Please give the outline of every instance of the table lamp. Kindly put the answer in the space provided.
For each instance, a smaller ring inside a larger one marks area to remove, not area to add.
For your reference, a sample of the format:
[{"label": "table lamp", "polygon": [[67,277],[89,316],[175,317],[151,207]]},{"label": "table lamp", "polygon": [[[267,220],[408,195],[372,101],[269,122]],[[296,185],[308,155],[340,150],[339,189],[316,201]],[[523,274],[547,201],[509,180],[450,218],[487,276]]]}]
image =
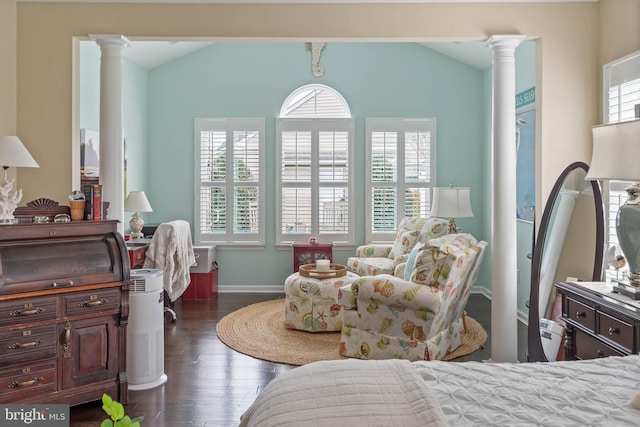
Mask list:
[{"label": "table lamp", "polygon": [[22,190],[18,189],[15,193],[12,194],[14,179],[7,180],[7,172],[9,167],[33,167],[38,168],[39,166],[17,136],[0,136],[0,162],[4,170],[4,184],[0,185],[0,224],[10,224],[16,222],[13,213],[18,204],[22,198]]},{"label": "table lamp", "polygon": [[139,216],[139,212],[153,212],[152,208],[144,192],[145,191],[131,191],[124,202],[124,210],[130,212],[135,212],[129,223],[131,231],[130,239],[136,239],[144,237],[141,231],[144,225],[143,219]]},{"label": "table lamp", "polygon": [[616,216],[616,231],[620,247],[629,267],[629,279],[617,283],[613,288],[614,292],[620,293],[635,299],[640,299],[640,181],[640,120],[634,120],[592,127],[593,145],[591,165],[585,179],[590,180],[611,180],[634,181],[625,190],[629,196],[627,202],[620,207]]},{"label": "table lamp", "polygon": [[434,217],[449,218],[447,233],[459,233],[463,230],[455,224],[455,218],[473,217],[470,200],[470,187],[453,187],[452,184],[448,187],[433,187],[433,195],[432,206],[430,215]]}]

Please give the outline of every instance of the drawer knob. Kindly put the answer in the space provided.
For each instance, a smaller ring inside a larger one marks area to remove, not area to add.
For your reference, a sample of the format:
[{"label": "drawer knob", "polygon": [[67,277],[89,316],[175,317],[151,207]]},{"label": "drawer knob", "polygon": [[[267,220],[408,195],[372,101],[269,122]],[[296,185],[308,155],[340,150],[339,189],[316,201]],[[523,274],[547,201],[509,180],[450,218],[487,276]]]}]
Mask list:
[{"label": "drawer knob", "polygon": [[619,329],[617,328],[609,327],[608,330],[609,335],[612,336],[619,333]]},{"label": "drawer knob", "polygon": [[575,315],[577,319],[578,318],[585,317],[586,315],[586,313],[584,312],[577,311]]}]

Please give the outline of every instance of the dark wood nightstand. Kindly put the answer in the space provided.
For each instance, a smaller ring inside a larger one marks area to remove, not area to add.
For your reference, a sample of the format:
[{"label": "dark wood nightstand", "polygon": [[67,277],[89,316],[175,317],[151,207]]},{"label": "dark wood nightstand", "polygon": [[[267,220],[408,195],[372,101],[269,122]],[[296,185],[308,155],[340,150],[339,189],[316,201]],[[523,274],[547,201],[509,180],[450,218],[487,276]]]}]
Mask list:
[{"label": "dark wood nightstand", "polygon": [[588,359],[618,355],[627,355],[640,352],[640,301],[635,301],[625,296],[612,292],[612,283],[604,282],[562,282],[556,284],[557,290],[562,299],[562,318],[566,323],[565,355],[567,360]]}]

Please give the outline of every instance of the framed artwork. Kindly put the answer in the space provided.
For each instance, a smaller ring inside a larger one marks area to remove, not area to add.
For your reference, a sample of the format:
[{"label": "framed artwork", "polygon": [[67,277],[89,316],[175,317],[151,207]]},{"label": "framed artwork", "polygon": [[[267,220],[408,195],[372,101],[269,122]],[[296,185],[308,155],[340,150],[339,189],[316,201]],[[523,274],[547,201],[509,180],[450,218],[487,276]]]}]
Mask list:
[{"label": "framed artwork", "polygon": [[517,219],[532,222],[535,217],[535,108],[516,114],[516,150],[517,154],[516,177]]},{"label": "framed artwork", "polygon": [[81,155],[81,175],[84,177],[99,177],[99,167],[100,163],[99,156],[99,132],[97,131],[86,129],[80,129]]}]

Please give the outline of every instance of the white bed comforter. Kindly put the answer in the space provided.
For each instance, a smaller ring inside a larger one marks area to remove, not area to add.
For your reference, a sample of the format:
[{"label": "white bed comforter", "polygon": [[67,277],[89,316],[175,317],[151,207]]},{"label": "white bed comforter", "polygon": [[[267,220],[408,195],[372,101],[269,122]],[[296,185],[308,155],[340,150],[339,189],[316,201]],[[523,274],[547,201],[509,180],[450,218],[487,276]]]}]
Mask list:
[{"label": "white bed comforter", "polygon": [[453,426],[521,426],[640,426],[640,411],[630,407],[629,403],[640,390],[640,355],[580,361],[545,363],[493,363],[471,362],[460,363],[444,362],[414,362],[414,366],[421,374],[427,385],[437,397],[449,423]]},{"label": "white bed comforter", "polygon": [[252,405],[242,416],[240,426],[273,427],[306,427],[339,426],[421,427],[430,426],[439,427],[448,425],[435,397],[424,385],[419,373],[408,360],[395,360],[367,361],[350,359],[346,360],[316,362],[289,371],[271,381],[264,389]]},{"label": "white bed comforter", "polygon": [[582,361],[543,363],[499,363],[430,361],[412,363],[400,360],[366,361],[352,359],[312,363],[288,372],[270,382],[242,417],[241,426],[273,427],[374,426],[396,427],[429,426],[563,426],[604,426],[609,427],[640,426],[640,410],[632,408],[629,403],[640,391],[640,355]]}]

